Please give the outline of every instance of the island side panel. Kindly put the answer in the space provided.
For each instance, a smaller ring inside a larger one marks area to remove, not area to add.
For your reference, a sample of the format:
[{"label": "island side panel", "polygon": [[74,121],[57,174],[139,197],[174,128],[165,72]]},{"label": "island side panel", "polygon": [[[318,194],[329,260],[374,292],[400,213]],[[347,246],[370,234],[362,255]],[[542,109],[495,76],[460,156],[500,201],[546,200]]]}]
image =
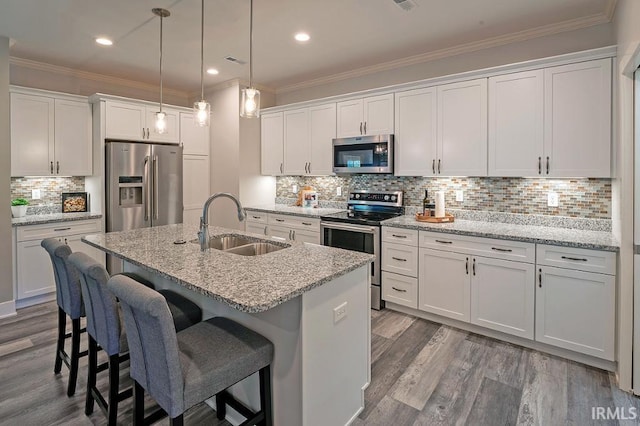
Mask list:
[{"label": "island side panel", "polygon": [[304,426],[327,425],[344,425],[350,423],[364,408],[364,391],[369,384],[371,371],[370,364],[371,344],[370,321],[370,266],[366,265],[302,295],[302,345],[303,421]]}]

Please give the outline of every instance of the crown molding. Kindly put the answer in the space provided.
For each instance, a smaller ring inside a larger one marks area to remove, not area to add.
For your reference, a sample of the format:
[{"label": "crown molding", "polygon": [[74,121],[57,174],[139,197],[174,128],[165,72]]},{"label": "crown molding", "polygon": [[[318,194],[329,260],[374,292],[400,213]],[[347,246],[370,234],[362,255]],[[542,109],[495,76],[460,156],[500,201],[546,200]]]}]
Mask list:
[{"label": "crown molding", "polygon": [[[12,56],[9,61],[11,65],[22,68],[27,69],[72,77],[80,79],[122,86],[134,89],[143,90],[152,92],[158,90],[158,86],[152,84],[101,74],[64,67]],[[163,87],[163,90],[167,95],[187,98],[188,93],[186,92],[170,88]]]},{"label": "crown molding", "polygon": [[279,87],[275,90],[275,94],[280,94],[354,78],[376,73],[454,56],[532,39],[580,29],[611,22],[615,8],[616,0],[609,0],[605,12],[521,31],[511,33],[429,52],[378,64],[371,66],[362,67],[357,69]]}]

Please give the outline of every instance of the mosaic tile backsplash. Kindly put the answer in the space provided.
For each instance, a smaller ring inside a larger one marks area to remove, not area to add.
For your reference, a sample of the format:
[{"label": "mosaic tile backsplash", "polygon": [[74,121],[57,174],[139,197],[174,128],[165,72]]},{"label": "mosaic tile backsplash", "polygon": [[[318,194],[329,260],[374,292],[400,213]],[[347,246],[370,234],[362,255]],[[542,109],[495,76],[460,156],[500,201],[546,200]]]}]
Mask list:
[{"label": "mosaic tile backsplash", "polygon": [[[22,198],[29,200],[29,206],[26,214],[37,214],[58,213],[62,211],[62,192],[83,192],[85,189],[85,177],[18,177],[16,178],[11,178],[11,199]],[[31,198],[33,189],[40,189],[41,193],[41,198],[35,201]]]},{"label": "mosaic tile backsplash", "polygon": [[[541,179],[488,177],[482,178],[464,177],[442,178],[414,177],[399,177],[388,175],[355,175],[320,177],[286,176],[276,178],[277,198],[289,198],[296,197],[291,188],[294,184],[301,188],[306,185],[311,186],[320,193],[320,202],[341,202],[346,203],[349,190],[359,189],[382,190],[404,190],[405,206],[421,206],[425,189],[429,190],[430,198],[432,191],[445,190],[445,206],[450,209],[458,209],[510,213],[561,216],[597,219],[611,219],[611,179]],[[556,192],[559,197],[559,207],[547,207],[547,192]],[[463,190],[464,201],[458,203],[455,199],[455,190]],[[342,196],[336,196],[336,187],[342,187]]]}]

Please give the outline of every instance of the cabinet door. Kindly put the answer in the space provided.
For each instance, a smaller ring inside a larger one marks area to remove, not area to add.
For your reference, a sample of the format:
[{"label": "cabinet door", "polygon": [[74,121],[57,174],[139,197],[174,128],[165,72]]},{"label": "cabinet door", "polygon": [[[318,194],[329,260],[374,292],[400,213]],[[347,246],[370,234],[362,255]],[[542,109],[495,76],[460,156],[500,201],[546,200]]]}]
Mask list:
[{"label": "cabinet door", "polygon": [[369,135],[394,134],[394,94],[383,95],[366,98],[363,101],[363,109],[364,123],[363,134]]},{"label": "cabinet door", "polygon": [[268,233],[267,225],[263,223],[249,221],[245,221],[245,232],[253,233],[258,234],[264,235],[268,235],[267,231]]},{"label": "cabinet door", "polygon": [[[611,59],[600,60],[549,68],[545,70],[545,117],[544,126],[545,176],[562,177],[611,177]],[[547,157],[550,168],[546,169]]]},{"label": "cabinet door", "polygon": [[210,126],[198,126],[194,124],[193,114],[191,113],[180,112],[180,141],[183,145],[183,155],[200,155],[209,156],[209,134]]},{"label": "cabinet door", "polygon": [[449,176],[487,176],[487,79],[479,79],[458,83],[445,85],[437,87],[438,99],[438,124],[437,135],[438,157],[436,168],[438,174]]},{"label": "cabinet door", "polygon": [[264,175],[281,175],[283,172],[283,112],[264,114],[261,117],[261,173]]},{"label": "cabinet door", "polygon": [[394,142],[395,148],[395,176],[433,176],[436,172],[436,119],[437,109],[435,88],[430,88],[395,93],[395,138]]},{"label": "cabinet door", "polygon": [[356,99],[337,103],[337,137],[340,138],[358,136],[364,134],[363,123],[364,119],[363,112],[363,99]]},{"label": "cabinet door", "polygon": [[269,225],[268,228],[268,232],[269,236],[270,236],[282,239],[288,241],[290,241],[292,236],[291,228],[286,227],[282,226],[273,225]]},{"label": "cabinet door", "polygon": [[107,139],[118,139],[135,141],[146,140],[146,128],[145,124],[146,120],[146,111],[144,106],[130,103],[126,103],[107,101],[106,104],[105,129]]},{"label": "cabinet door", "polygon": [[333,159],[332,141],[336,136],[336,103],[324,105],[309,108],[309,130],[310,144],[309,173],[313,175],[332,175]]},{"label": "cabinet door", "polygon": [[534,317],[535,289],[534,282],[535,276],[533,264],[524,263],[490,258],[473,257],[471,268],[472,273],[471,288],[471,322],[484,327],[510,334],[530,339],[534,338]]},{"label": "cabinet door", "polygon": [[302,175],[307,174],[307,168],[310,156],[309,141],[308,108],[303,108],[284,112],[284,174],[289,175]]},{"label": "cabinet door", "polygon": [[582,353],[613,361],[614,357],[615,322],[615,276],[546,266],[538,268],[538,279],[536,287],[536,340],[545,343]]},{"label": "cabinet door", "polygon": [[306,230],[294,229],[293,228],[292,233],[293,241],[310,243],[315,244],[320,244],[320,232],[314,232]]},{"label": "cabinet door", "polygon": [[54,98],[13,93],[10,95],[11,103],[11,176],[18,176],[32,175],[39,176],[48,176],[53,173],[54,149]]},{"label": "cabinet door", "polygon": [[159,105],[156,107],[146,107],[146,127],[148,130],[148,136],[147,140],[156,142],[175,143],[179,143],[180,138],[179,129],[179,111],[168,108],[163,107],[163,111],[166,115],[166,129],[165,133],[160,134],[155,131],[155,116],[159,109]]},{"label": "cabinet door", "polygon": [[86,254],[102,264],[104,267],[105,263],[105,254],[104,252],[85,243],[81,241],[82,235],[73,235],[61,238],[61,240],[71,248],[72,252],[82,252]]},{"label": "cabinet door", "polygon": [[92,174],[92,119],[91,106],[86,102],[55,99],[55,141],[54,145],[55,157],[55,174],[70,176],[88,176]]},{"label": "cabinet door", "polygon": [[17,299],[23,299],[47,293],[55,292],[55,281],[51,259],[45,249],[41,247],[40,240],[31,240],[33,241],[17,242]]},{"label": "cabinet door", "polygon": [[543,155],[543,122],[544,70],[536,70],[493,77],[488,79],[489,117],[488,135],[488,176],[538,176],[542,175]]},{"label": "cabinet door", "polygon": [[462,321],[469,322],[470,318],[470,266],[471,256],[457,253],[421,248],[419,260],[419,287],[418,291],[419,303],[418,308],[425,311]]},{"label": "cabinet door", "polygon": [[183,204],[185,210],[196,209],[202,209],[205,202],[210,195],[209,186],[210,175],[209,160],[209,156],[189,155],[183,155]]}]

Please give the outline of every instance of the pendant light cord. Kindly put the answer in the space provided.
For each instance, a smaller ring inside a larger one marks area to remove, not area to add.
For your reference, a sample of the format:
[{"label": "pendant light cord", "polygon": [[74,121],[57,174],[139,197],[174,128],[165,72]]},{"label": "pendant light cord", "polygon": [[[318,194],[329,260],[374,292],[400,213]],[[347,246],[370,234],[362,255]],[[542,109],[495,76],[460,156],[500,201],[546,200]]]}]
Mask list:
[{"label": "pendant light cord", "polygon": [[160,18],[160,62],[159,66],[160,74],[160,112],[162,112],[163,94],[163,87],[162,70],[163,42],[163,16],[161,13]]},{"label": "pendant light cord", "polygon": [[250,56],[249,60],[250,70],[250,87],[253,88],[252,80],[253,70],[253,54],[252,56],[253,47],[252,49],[253,43],[253,0],[250,0]]},{"label": "pendant light cord", "polygon": [[204,4],[204,0],[202,0],[201,9],[201,100],[204,100],[204,85],[203,81],[204,77],[204,8],[205,8]]}]

